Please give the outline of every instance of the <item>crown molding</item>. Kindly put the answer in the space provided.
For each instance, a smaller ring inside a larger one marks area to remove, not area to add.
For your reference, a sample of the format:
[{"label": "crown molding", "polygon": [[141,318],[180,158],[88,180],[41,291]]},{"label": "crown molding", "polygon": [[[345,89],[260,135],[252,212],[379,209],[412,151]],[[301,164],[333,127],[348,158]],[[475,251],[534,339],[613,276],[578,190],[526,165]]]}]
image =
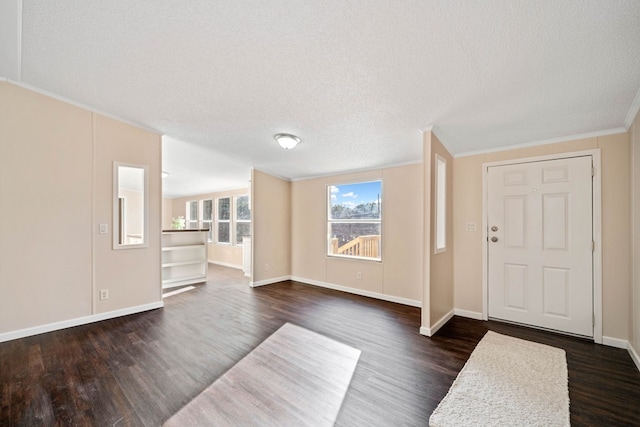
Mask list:
[{"label": "crown molding", "polygon": [[524,143],[498,147],[481,150],[477,150],[460,153],[453,156],[455,158],[466,157],[476,155],[492,153],[516,149],[531,147],[550,144],[597,137],[617,134],[627,132],[629,128],[621,127],[610,129],[604,130],[572,135],[561,137]]},{"label": "crown molding", "polygon": [[160,135],[163,135],[163,132],[145,125],[124,118],[101,110],[86,104],[72,100],[41,88],[27,83],[14,81],[10,79],[6,79],[7,82],[14,85],[40,94],[57,100],[86,110],[121,122],[146,131]]}]

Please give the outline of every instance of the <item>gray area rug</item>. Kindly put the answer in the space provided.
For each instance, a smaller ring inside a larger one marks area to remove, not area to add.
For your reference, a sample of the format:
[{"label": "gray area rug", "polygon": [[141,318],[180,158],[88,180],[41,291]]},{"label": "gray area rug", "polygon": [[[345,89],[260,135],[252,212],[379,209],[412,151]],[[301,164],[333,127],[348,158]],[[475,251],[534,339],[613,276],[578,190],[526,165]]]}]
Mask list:
[{"label": "gray area rug", "polygon": [[477,426],[570,426],[568,383],[568,375],[565,351],[561,349],[499,334],[489,331],[474,350],[445,397],[430,417],[430,427]]},{"label": "gray area rug", "polygon": [[319,334],[292,324],[286,323],[245,357],[166,422],[166,426],[332,426],[338,414],[359,358],[360,351]]}]

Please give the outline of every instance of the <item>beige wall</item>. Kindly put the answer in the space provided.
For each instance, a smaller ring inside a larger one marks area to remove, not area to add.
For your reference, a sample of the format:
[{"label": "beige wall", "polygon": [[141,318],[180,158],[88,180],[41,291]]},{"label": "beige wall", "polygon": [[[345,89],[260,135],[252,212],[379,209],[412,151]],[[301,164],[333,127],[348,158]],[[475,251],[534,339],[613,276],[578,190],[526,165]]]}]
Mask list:
[{"label": "beige wall", "polygon": [[[292,276],[302,280],[351,288],[362,291],[420,302],[422,298],[422,217],[422,164],[414,164],[405,166],[297,181],[292,183],[291,197],[292,227]],[[382,223],[382,262],[327,257],[327,185],[371,180],[382,179],[383,185],[382,204],[383,208]],[[362,279],[358,279],[358,273],[362,274]]]},{"label": "beige wall", "polygon": [[92,113],[7,83],[0,83],[0,333],[88,315],[92,314],[92,165]]},{"label": "beige wall", "polygon": [[[111,234],[96,234],[95,241],[94,277],[95,283],[94,301],[96,314],[161,300],[160,236],[161,226],[161,147],[160,136],[94,113],[94,147],[95,163],[94,186],[95,224],[107,223],[112,229],[113,167],[113,161],[141,165],[148,165],[149,201],[149,234],[148,239],[149,247],[143,248],[113,250],[113,238]],[[109,300],[99,301],[98,294],[99,289],[109,289]]]},{"label": "beige wall", "polygon": [[[8,83],[0,82],[0,237],[0,333],[14,331],[82,317],[107,311],[160,301],[160,256],[159,233],[160,209],[160,137]],[[150,165],[150,231],[149,248],[112,251],[112,229],[113,161]],[[110,288],[109,301],[98,302],[97,289]],[[109,233],[101,236],[97,231],[100,223],[108,224]]]},{"label": "beige wall", "polygon": [[253,264],[251,281],[256,284],[291,275],[291,183],[257,170],[252,170],[251,201],[252,212]]},{"label": "beige wall", "polygon": [[[243,249],[242,245],[237,245],[210,243],[208,246],[208,257],[210,262],[237,268],[242,268],[243,262]],[[242,188],[212,193],[203,194],[171,199],[167,199],[171,205],[171,214],[173,217],[182,216],[186,216],[186,204],[188,201],[201,200],[214,200],[214,221],[215,219],[215,200],[219,198],[249,195],[249,188]],[[171,218],[169,218],[169,228],[171,223]]]},{"label": "beige wall", "polygon": [[[482,163],[598,148],[601,152],[603,261],[603,336],[628,340],[629,332],[630,258],[630,221],[629,217],[630,149],[628,132],[612,135],[464,157],[454,158],[454,262],[456,267],[454,274],[454,306],[459,309],[482,313]],[[476,222],[477,231],[468,233],[465,229],[466,222]]]},{"label": "beige wall", "polygon": [[[444,147],[433,132],[426,132],[425,139],[429,138],[428,134],[430,133],[430,144],[425,144],[425,153],[427,149],[427,145],[430,146],[430,167],[429,172],[431,177],[430,182],[430,213],[425,220],[429,222],[430,232],[430,239],[426,240],[430,259],[429,266],[430,278],[429,276],[430,307],[429,318],[431,326],[449,314],[454,309],[454,253],[455,243],[453,237],[453,215],[454,209],[452,196],[453,192],[454,160],[451,155]],[[436,254],[435,250],[436,184],[436,172],[435,168],[436,154],[446,159],[446,230],[445,234],[446,250]]]},{"label": "beige wall", "polygon": [[[638,113],[635,118],[630,130],[630,138],[632,149],[632,216],[633,232],[632,236],[633,242],[632,275],[633,279],[632,284],[631,300],[630,333],[630,343],[637,356],[640,352],[640,113]],[[636,363],[640,362],[636,359]]]}]

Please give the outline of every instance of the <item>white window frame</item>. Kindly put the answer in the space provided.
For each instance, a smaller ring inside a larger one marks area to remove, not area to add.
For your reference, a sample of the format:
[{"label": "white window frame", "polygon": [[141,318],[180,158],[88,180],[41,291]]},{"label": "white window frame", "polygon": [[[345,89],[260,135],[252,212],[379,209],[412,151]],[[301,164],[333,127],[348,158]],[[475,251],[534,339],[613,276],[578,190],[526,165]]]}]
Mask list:
[{"label": "white window frame", "polygon": [[[187,201],[185,205],[186,209],[185,220],[186,218],[185,225],[185,229],[194,229],[200,228],[198,215],[200,215],[200,204],[198,200],[191,200]],[[191,218],[191,204],[196,202],[196,219]],[[191,227],[191,223],[195,223],[195,227]]]},{"label": "white window frame", "polygon": [[[370,180],[351,182],[334,183],[326,185],[326,210],[327,214],[326,218],[327,226],[327,236],[326,243],[327,247],[326,252],[327,257],[343,258],[377,262],[382,262],[383,225],[382,220],[383,216],[382,209],[383,187],[383,183],[382,179],[375,179]],[[331,219],[331,188],[340,186],[370,183],[371,182],[380,182],[380,204],[379,202],[380,215],[380,219]],[[351,255],[332,254],[331,235],[331,225],[338,223],[352,224],[356,223],[367,224],[365,223],[379,224],[380,232],[379,256],[377,258],[371,257],[363,257]]]},{"label": "white window frame", "polygon": [[[226,196],[224,197],[220,197],[215,199],[216,216],[215,224],[216,228],[215,237],[216,235],[215,242],[216,244],[225,245],[231,245],[233,241],[233,230],[232,223],[233,215],[232,196]],[[229,199],[229,220],[221,220],[220,215],[219,204],[221,199]],[[229,241],[223,242],[219,241],[219,224],[228,222],[229,226]]]},{"label": "white window frame", "polygon": [[[204,199],[200,201],[200,212],[201,224],[200,228],[205,229],[205,224],[208,224],[208,241],[209,243],[213,242],[213,227],[215,211],[214,199]],[[205,202],[211,202],[211,219],[207,220],[205,218],[204,212],[205,212],[204,208]]]},{"label": "white window frame", "polygon": [[233,227],[233,232],[234,246],[238,246],[242,245],[242,242],[238,242],[237,235],[237,225],[240,223],[248,223],[251,230],[251,219],[246,220],[237,218],[237,202],[239,198],[243,197],[247,197],[247,201],[249,202],[249,197],[248,193],[243,195],[238,195],[234,196],[233,207],[233,216],[234,222]]},{"label": "white window frame", "polygon": [[447,201],[447,195],[446,191],[447,181],[447,162],[445,158],[436,153],[434,161],[435,192],[434,227],[434,254],[437,254],[446,252],[446,222],[447,211],[446,207]]}]

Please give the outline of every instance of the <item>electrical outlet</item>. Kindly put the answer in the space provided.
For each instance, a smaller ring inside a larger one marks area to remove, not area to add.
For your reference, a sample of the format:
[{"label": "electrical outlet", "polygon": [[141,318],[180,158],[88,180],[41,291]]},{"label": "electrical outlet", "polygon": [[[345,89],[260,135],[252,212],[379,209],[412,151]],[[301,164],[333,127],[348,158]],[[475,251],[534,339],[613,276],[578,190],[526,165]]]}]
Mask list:
[{"label": "electrical outlet", "polygon": [[362,273],[360,272],[357,273],[357,278],[358,280],[362,280]]},{"label": "electrical outlet", "polygon": [[109,298],[109,290],[107,289],[102,289],[104,290],[100,290],[100,296],[99,294],[100,300],[108,300]]},{"label": "electrical outlet", "polygon": [[99,233],[102,234],[107,234],[108,232],[108,225],[106,224],[100,224],[99,227]]},{"label": "electrical outlet", "polygon": [[469,232],[475,232],[476,230],[476,223],[472,222],[467,222],[466,225],[466,231]]},{"label": "electrical outlet", "polygon": [[264,264],[264,271],[268,271],[269,270],[269,266],[268,264]]}]

